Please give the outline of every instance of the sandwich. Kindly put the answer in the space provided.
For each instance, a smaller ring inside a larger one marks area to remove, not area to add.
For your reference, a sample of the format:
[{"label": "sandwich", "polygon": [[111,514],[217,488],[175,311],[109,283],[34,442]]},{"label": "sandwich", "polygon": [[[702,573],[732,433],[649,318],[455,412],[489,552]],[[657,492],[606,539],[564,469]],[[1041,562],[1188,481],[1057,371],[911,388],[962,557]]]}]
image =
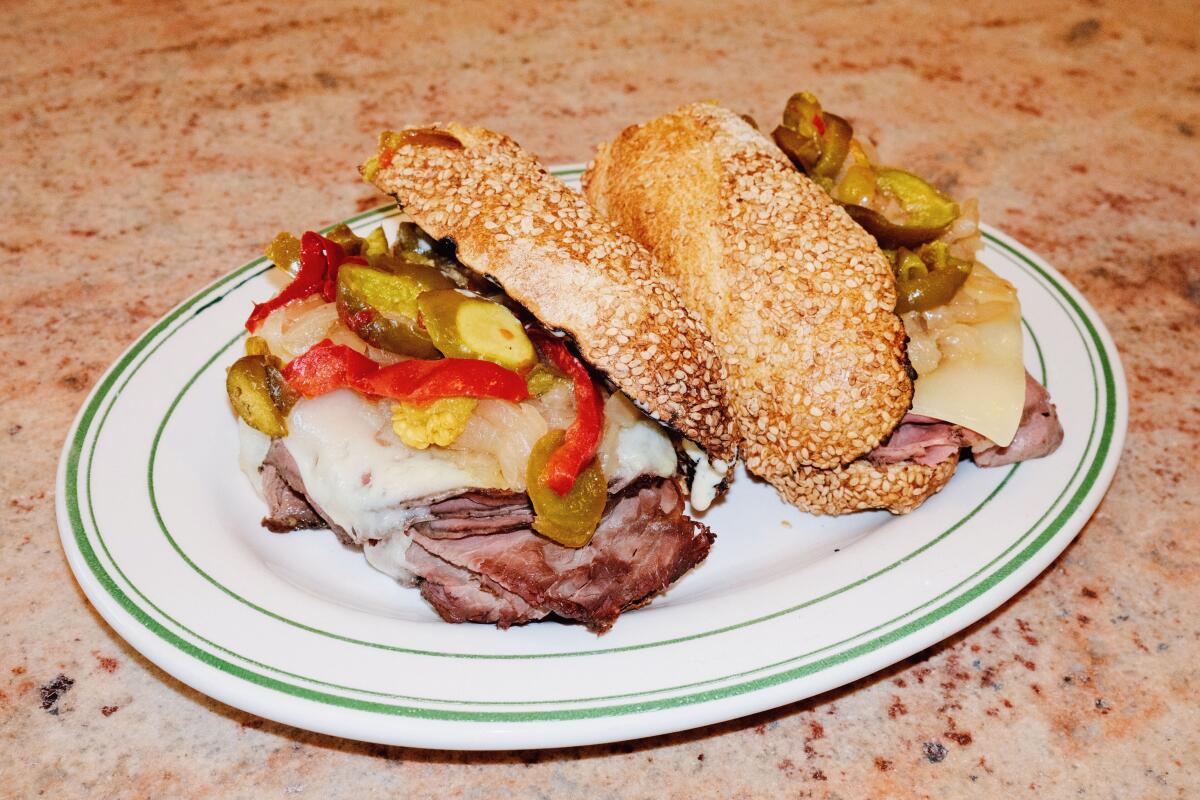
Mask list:
[{"label": "sandwich", "polygon": [[965,453],[981,466],[994,466],[1051,453],[1061,440],[1062,430],[1046,391],[1023,370],[1019,304],[1013,287],[974,259],[980,245],[976,204],[958,205],[912,173],[880,167],[868,145],[854,137],[849,122],[823,111],[810,94],[792,98],[772,142],[749,120],[713,103],[697,103],[627,130],[600,148],[583,177],[585,193],[594,206],[652,251],[688,305],[707,323],[729,369],[730,401],[742,435],[741,451],[748,470],[773,484],[786,500],[811,513],[840,514],[872,508],[907,514],[945,486]]},{"label": "sandwich", "polygon": [[269,507],[262,524],[274,532],[327,527],[345,544],[361,548],[371,566],[418,590],[445,621],[492,623],[502,628],[553,617],[605,632],[623,610],[645,604],[706,557],[715,535],[683,512],[685,495],[701,510],[726,488],[739,437],[726,398],[724,366],[704,326],[681,303],[647,251],[602,218],[512,140],[487,130],[451,125],[384,133],[377,153],[360,168],[363,178],[396,199],[402,212],[395,230],[377,229],[361,238],[342,225],[325,234],[279,235],[267,248],[268,259],[294,276],[276,298],[256,306],[248,319],[247,353],[228,369],[227,390],[242,433],[242,464]]}]

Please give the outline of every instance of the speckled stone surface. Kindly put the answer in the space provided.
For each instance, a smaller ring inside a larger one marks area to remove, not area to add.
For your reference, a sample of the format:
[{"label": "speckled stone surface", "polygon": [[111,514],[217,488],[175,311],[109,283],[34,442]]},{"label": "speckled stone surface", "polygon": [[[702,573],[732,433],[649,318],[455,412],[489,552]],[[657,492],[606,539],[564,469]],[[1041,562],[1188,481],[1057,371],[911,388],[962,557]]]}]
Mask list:
[{"label": "speckled stone surface", "polygon": [[[1167,798],[1200,796],[1200,346],[1200,14],[1195,3],[955,3],[936,10],[905,2],[815,4],[807,12],[777,4],[628,3],[428,4],[45,2],[11,0],[0,33],[0,212],[4,286],[0,303],[0,797],[481,797],[1014,797]],[[275,230],[327,224],[380,201],[351,170],[385,124],[453,118],[506,131],[551,163],[585,160],[594,142],[687,101],[712,97],[771,121],[792,89],[808,87],[876,138],[886,159],[923,171],[958,194],[980,196],[985,218],[1044,254],[1092,299],[1124,354],[1132,401],[1128,446],[1111,492],[1078,539],[1046,573],[996,613],[947,642],[853,686],[769,713],[688,733],[613,746],[504,754],[425,752],[342,741],[270,723],[213,702],[163,674],[121,641],[91,609],[72,580],[59,545],[53,509],[55,464],[69,421],[104,367],[159,315],[200,286],[253,256]]]}]

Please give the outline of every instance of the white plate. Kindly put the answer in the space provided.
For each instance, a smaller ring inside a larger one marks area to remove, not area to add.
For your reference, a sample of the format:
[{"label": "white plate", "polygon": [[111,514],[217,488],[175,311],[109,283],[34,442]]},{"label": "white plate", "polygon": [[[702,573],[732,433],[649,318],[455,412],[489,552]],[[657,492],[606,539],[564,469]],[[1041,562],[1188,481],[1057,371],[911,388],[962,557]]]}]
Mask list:
[{"label": "white plate", "polygon": [[[224,369],[237,355],[251,303],[272,296],[279,282],[262,259],[244,265],[187,300],[151,328],[108,371],[82,407],[64,447],[58,475],[58,518],[69,563],[90,600],[116,631],[158,666],[201,692],[257,715],[316,731],[382,743],[449,749],[503,749],[600,743],[686,729],[782,705],[850,682],[927,647],[982,617],[1039,574],[1082,528],[1110,481],[1123,443],[1127,414],[1125,382],[1117,353],[1097,314],[1060,274],[1013,240],[987,228],[983,262],[1018,287],[1025,317],[1027,365],[1051,390],[1065,428],[1065,443],[1049,458],[989,471],[965,464],[946,490],[905,518],[877,512],[838,518],[811,518],[780,502],[772,489],[739,473],[729,496],[703,518],[720,536],[706,562],[645,609],[628,613],[602,638],[579,627],[545,622],[503,632],[487,626],[443,624],[419,596],[375,571],[326,531],[273,535],[258,525],[265,509],[236,465],[236,425],[224,399]],[[348,220],[360,234],[395,215],[389,206]],[[574,183],[580,169],[563,167],[557,173]]]}]

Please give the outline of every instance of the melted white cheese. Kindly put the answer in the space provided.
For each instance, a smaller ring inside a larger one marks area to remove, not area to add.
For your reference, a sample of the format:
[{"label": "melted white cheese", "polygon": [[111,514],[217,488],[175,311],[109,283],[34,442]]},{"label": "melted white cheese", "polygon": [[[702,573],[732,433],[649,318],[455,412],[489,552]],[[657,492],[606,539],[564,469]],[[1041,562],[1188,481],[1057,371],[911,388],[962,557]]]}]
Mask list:
[{"label": "melted white cheese", "polygon": [[665,430],[658,424],[649,419],[621,392],[614,392],[606,401],[604,409],[604,430],[598,453],[602,469],[609,481],[628,481],[647,474],[668,478],[677,472],[677,459],[674,447]]},{"label": "melted white cheese", "polygon": [[317,398],[298,402],[290,415],[286,446],[295,460],[309,498],[358,543],[386,538],[389,533],[400,531],[415,510],[401,507],[408,500],[434,495],[447,495],[469,488],[494,488],[489,481],[458,466],[431,449],[423,451],[405,447],[392,432],[386,409],[347,390],[340,390]]},{"label": "melted white cheese", "polygon": [[263,495],[260,467],[269,449],[271,442],[270,437],[254,428],[239,417],[237,418],[239,451],[238,456],[239,467],[249,480],[259,497]]},{"label": "melted white cheese", "polygon": [[684,439],[682,448],[694,465],[694,472],[690,492],[690,502],[692,507],[700,512],[706,510],[716,497],[717,488],[727,474],[730,465],[720,459],[710,462],[702,449],[692,441]]},{"label": "melted white cheese", "polygon": [[965,283],[950,303],[925,312],[908,312],[902,316],[910,339],[909,356],[919,376],[914,385],[912,412],[965,426],[1003,447],[1010,443],[1020,422],[1025,396],[1025,377],[1020,307],[1015,288],[978,262]]},{"label": "melted white cheese", "polygon": [[367,541],[363,546],[363,553],[368,563],[377,570],[397,580],[410,585],[415,583],[415,575],[410,569],[406,556],[410,541],[410,537],[402,532],[396,531],[379,540],[375,540],[374,545]]},{"label": "melted white cheese", "polygon": [[615,475],[609,476],[610,480],[614,478],[623,480],[632,479],[647,474],[663,477],[674,475],[677,469],[677,457],[670,439],[661,427],[647,419],[642,419],[632,425],[621,429],[618,434],[617,449],[618,464]]}]

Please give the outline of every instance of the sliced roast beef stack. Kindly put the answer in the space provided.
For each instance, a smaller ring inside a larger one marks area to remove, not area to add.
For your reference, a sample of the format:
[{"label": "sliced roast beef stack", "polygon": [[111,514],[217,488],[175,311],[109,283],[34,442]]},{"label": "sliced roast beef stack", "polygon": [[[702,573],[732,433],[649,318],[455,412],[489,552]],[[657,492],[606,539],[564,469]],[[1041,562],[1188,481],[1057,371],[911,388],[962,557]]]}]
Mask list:
[{"label": "sliced roast beef stack", "polygon": [[416,523],[412,529],[431,539],[457,539],[471,536],[506,532],[529,527],[533,521],[533,511],[525,494],[489,491],[470,492],[435,503],[428,508],[433,519]]},{"label": "sliced roast beef stack", "polygon": [[[409,525],[408,567],[418,576],[421,594],[447,622],[489,622],[503,628],[553,615],[580,622],[598,633],[609,629],[623,610],[646,603],[705,558],[715,537],[710,529],[684,516],[682,498],[674,480],[646,477],[629,484],[612,495],[590,544],[578,549],[563,547],[532,532],[533,513],[525,494],[475,490],[428,504],[428,514]],[[271,510],[263,525],[274,531],[331,526],[344,542],[352,537],[334,526],[306,494],[295,463],[281,440],[274,441],[262,465],[263,486]]]},{"label": "sliced roast beef stack", "polygon": [[307,495],[295,460],[280,439],[273,439],[260,469],[263,493],[268,504],[268,514],[262,521],[263,526],[274,532],[282,533],[300,529],[330,528],[344,544],[356,544],[350,534],[331,522],[326,514]]},{"label": "sliced roast beef stack", "polygon": [[1026,372],[1026,393],[1021,421],[1012,441],[1007,447],[999,447],[992,443],[988,447],[973,450],[972,457],[977,465],[983,467],[997,467],[1044,456],[1054,452],[1062,442],[1064,433],[1048,391]]},{"label": "sliced roast beef stack", "polygon": [[1055,451],[1063,440],[1063,429],[1047,390],[1027,372],[1025,400],[1021,420],[1011,443],[1005,447],[999,447],[973,431],[958,425],[911,413],[907,414],[890,437],[866,456],[874,463],[883,465],[909,461],[929,466],[935,465],[957,453],[962,448],[971,448],[971,457],[979,467],[997,467],[1044,456]]},{"label": "sliced roast beef stack", "polygon": [[[509,609],[517,607],[510,594],[529,604],[526,617],[492,619],[500,626],[537,619],[551,612],[567,619],[579,620],[598,632],[608,629],[623,610],[649,600],[705,558],[715,536],[704,526],[683,516],[683,501],[673,480],[657,479],[628,487],[623,494],[612,499],[589,546],[577,549],[560,546],[524,529],[455,538],[433,538],[413,529],[411,550],[422,550],[465,571],[462,578],[478,576],[478,585]],[[446,620],[469,619],[444,581],[435,586],[427,578],[421,585],[422,594]]]},{"label": "sliced roast beef stack", "polygon": [[272,531],[281,533],[296,530],[328,527],[326,521],[317,514],[303,493],[294,490],[285,474],[285,469],[290,469],[295,474],[294,461],[282,446],[276,442],[272,446],[260,470],[262,490],[269,507],[269,514],[262,521],[262,525]]}]

